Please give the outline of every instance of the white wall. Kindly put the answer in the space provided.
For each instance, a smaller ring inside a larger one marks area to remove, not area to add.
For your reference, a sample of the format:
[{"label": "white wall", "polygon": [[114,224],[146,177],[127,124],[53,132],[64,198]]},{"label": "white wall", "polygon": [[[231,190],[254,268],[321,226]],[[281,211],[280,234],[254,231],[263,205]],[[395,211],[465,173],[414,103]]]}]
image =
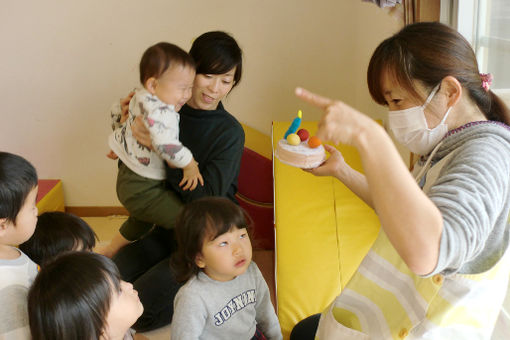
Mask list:
[{"label": "white wall", "polygon": [[110,131],[108,111],[112,101],[123,96],[138,83],[138,63],[142,53],[150,45],[159,41],[170,41],[188,50],[193,38],[208,30],[224,30],[233,34],[245,52],[245,72],[241,83],[225,102],[228,109],[242,122],[269,135],[272,120],[291,120],[298,108],[303,108],[305,120],[318,120],[321,113],[297,101],[293,94],[294,87],[299,85],[345,101],[376,118],[380,118],[385,109],[372,103],[366,85],[366,69],[371,54],[378,43],[399,29],[400,21],[374,5],[360,0],[278,0],[221,0],[153,1],[114,0],[60,1],[56,0],[3,0],[0,12],[0,73],[2,80],[0,87],[1,109],[0,149],[22,155],[35,164],[41,178],[62,178],[68,206],[102,206],[119,205],[115,192],[116,164],[104,157],[108,149],[106,139]]}]

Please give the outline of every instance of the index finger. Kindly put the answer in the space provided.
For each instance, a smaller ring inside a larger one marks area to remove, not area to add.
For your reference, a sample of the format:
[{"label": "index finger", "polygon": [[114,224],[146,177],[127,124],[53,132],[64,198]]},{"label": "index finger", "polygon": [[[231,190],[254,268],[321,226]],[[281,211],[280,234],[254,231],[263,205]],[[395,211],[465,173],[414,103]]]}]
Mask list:
[{"label": "index finger", "polygon": [[295,93],[297,97],[307,102],[324,110],[334,102],[330,99],[314,93],[300,87],[295,88]]}]

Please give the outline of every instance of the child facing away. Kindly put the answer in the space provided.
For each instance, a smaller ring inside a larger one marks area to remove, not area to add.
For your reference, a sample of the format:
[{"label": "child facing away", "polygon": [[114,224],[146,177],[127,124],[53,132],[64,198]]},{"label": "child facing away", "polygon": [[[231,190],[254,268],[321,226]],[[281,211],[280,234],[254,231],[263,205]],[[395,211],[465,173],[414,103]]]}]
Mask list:
[{"label": "child facing away", "polygon": [[36,201],[38,189],[38,182],[36,170],[29,162],[20,156],[5,152],[0,152],[0,339],[11,340],[30,339],[26,301],[28,289],[37,274],[37,266],[21,251],[14,247],[30,238],[36,226],[38,211],[36,205]]},{"label": "child facing away", "polygon": [[174,313],[171,325],[172,339],[282,339],[281,329],[271,301],[268,286],[256,264],[252,260],[252,249],[247,229],[247,218],[242,209],[228,199],[220,197],[205,197],[187,204],[180,213],[176,225],[178,249],[171,261],[178,279],[186,283],[178,292],[174,301]]},{"label": "child facing away", "polygon": [[[98,251],[111,258],[119,249],[131,242],[137,240],[155,224],[168,228],[173,227],[178,209],[168,209],[168,201],[180,203],[177,197],[162,200],[162,197],[171,195],[165,189],[165,161],[173,168],[183,168],[183,177],[179,185],[185,190],[194,190],[199,183],[203,186],[203,179],[192,153],[179,140],[179,116],[178,112],[191,96],[191,92],[195,75],[195,63],[189,54],[177,46],[166,42],[161,42],[152,46],[145,51],[140,62],[140,80],[144,89],[137,89],[129,104],[127,120],[122,112],[120,101],[114,104],[111,111],[113,133],[109,136],[109,145],[112,150],[108,156],[113,159],[120,158],[117,181],[117,194],[120,201],[130,213],[130,217],[122,226],[109,245]],[[137,116],[142,116],[151,137],[153,150],[140,144],[132,135],[131,126]]]},{"label": "child facing away", "polygon": [[97,236],[89,225],[81,218],[70,213],[55,211],[42,213],[38,218],[35,231],[29,240],[19,245],[19,249],[23,251],[30,259],[41,266],[43,266],[55,257],[69,251],[92,251],[96,243]]},{"label": "child facing away", "polygon": [[133,338],[130,327],[144,311],[136,291],[131,284],[121,280],[117,267],[111,260],[101,255],[89,252],[72,251],[59,256],[45,265],[40,271],[28,293],[28,311],[31,334],[34,340],[63,340],[76,339],[99,340],[125,340]]}]

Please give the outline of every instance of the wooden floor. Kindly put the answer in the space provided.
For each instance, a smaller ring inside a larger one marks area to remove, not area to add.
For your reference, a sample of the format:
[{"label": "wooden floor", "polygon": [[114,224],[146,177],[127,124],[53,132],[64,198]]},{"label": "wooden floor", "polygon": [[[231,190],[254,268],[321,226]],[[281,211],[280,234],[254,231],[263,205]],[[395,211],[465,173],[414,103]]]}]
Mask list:
[{"label": "wooden floor", "polygon": [[[90,225],[97,235],[99,240],[98,246],[108,243],[119,228],[122,223],[126,220],[126,216],[109,216],[105,217],[83,217],[84,220]],[[262,250],[253,250],[253,259],[257,264],[261,271],[269,287],[273,304],[275,307],[275,291],[274,268],[274,251]],[[142,333],[151,340],[170,340],[170,327],[168,326],[150,332]]]}]

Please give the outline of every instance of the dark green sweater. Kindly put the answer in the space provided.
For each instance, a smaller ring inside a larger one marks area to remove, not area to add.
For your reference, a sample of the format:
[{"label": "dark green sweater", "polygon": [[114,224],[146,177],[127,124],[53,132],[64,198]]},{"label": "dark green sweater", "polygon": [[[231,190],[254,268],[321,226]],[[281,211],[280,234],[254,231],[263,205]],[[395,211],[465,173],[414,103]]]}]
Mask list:
[{"label": "dark green sweater", "polygon": [[238,177],[245,139],[243,127],[234,117],[225,110],[220,102],[216,110],[196,110],[185,104],[180,111],[180,140],[182,144],[191,150],[194,158],[199,164],[199,168],[204,180],[204,186],[198,185],[194,191],[182,191],[178,185],[182,178],[182,170],[167,167],[167,182],[172,189],[178,193],[185,203],[206,196],[224,196],[236,202],[234,195],[237,191]]}]

